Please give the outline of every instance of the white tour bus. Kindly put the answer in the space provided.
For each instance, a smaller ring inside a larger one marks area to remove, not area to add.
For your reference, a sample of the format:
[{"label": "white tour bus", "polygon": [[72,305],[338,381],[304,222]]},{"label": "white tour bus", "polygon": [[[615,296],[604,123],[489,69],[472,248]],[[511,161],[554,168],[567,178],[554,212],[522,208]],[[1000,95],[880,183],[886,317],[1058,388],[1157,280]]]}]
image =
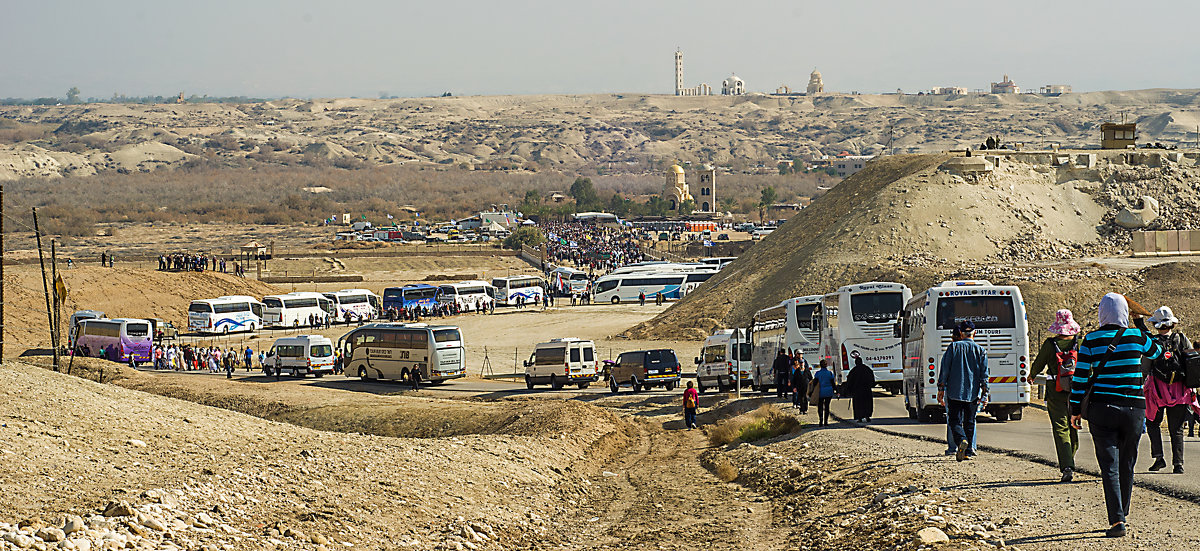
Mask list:
[{"label": "white tour bus", "polygon": [[665,300],[678,300],[715,274],[715,270],[693,271],[637,272],[614,274],[608,274],[598,279],[594,288],[594,301],[599,303],[606,302],[617,304],[624,302],[638,302],[640,294],[644,293],[647,301],[653,301],[657,295],[662,295]]},{"label": "white tour bus", "polygon": [[271,295],[263,297],[263,322],[266,327],[295,327],[315,325],[322,325],[327,317],[332,315],[332,301],[321,293],[313,292],[293,292],[281,295]]},{"label": "white tour bus", "polygon": [[747,339],[745,329],[723,329],[706,338],[701,349],[700,356],[695,359],[697,366],[697,389],[702,394],[709,388],[716,388],[722,392],[736,387],[738,382],[733,378],[735,373],[742,380],[741,385],[748,389],[750,385],[751,363],[751,344]]},{"label": "white tour bus", "polygon": [[877,385],[897,394],[903,389],[903,357],[900,339],[895,326],[901,312],[912,296],[908,287],[902,284],[889,282],[868,282],[844,286],[824,297],[823,331],[821,337],[822,358],[829,361],[837,382],[842,383],[858,357],[873,370]]},{"label": "white tour bus", "polygon": [[381,379],[411,381],[414,374],[418,375],[421,382],[441,383],[446,380],[464,377],[466,372],[464,341],[458,327],[417,323],[375,323],[358,327],[339,338],[338,343],[346,376],[370,380]]},{"label": "white tour bus", "polygon": [[218,298],[192,301],[189,307],[188,322],[188,330],[199,333],[222,334],[243,331],[253,332],[264,325],[263,318],[264,305],[255,298],[248,296],[223,296]]},{"label": "white tour bus", "polygon": [[464,281],[458,283],[439,285],[438,302],[443,303],[456,303],[462,311],[476,311],[481,303],[483,308],[487,309],[495,299],[495,288],[485,281]]},{"label": "white tour bus", "polygon": [[509,306],[516,305],[518,297],[523,297],[525,304],[531,305],[538,304],[543,300],[546,284],[542,278],[537,276],[507,276],[492,279],[491,284],[494,288],[496,304]]},{"label": "white tour bus", "polygon": [[656,261],[658,262],[651,262],[632,264],[620,267],[610,271],[607,275],[635,274],[648,273],[683,272],[709,272],[714,273],[720,270],[720,266],[714,264],[698,262],[690,263],[679,263]]},{"label": "white tour bus", "polygon": [[526,369],[524,379],[528,389],[533,389],[536,384],[548,384],[555,390],[559,390],[565,385],[576,385],[579,390],[586,389],[593,382],[598,381],[594,341],[575,338],[560,338],[537,344],[534,352],[524,364]]},{"label": "white tour bus", "polygon": [[1022,419],[1022,408],[1029,404],[1030,387],[1027,382],[1029,354],[1027,316],[1020,289],[1015,286],[996,286],[985,280],[946,281],[914,297],[908,302],[901,321],[905,362],[904,373],[905,401],[910,417],[927,422],[945,410],[937,404],[937,381],[940,371],[942,355],[952,341],[952,328],[964,321],[972,321],[976,327],[974,339],[987,352],[989,372],[989,402],[987,410],[999,421]]},{"label": "white tour bus", "polygon": [[266,375],[278,377],[284,372],[290,372],[291,376],[302,377],[307,374],[311,374],[318,378],[333,372],[335,361],[333,351],[333,343],[329,338],[319,335],[299,335],[297,336],[277,339],[265,357],[263,369]]},{"label": "white tour bus", "polygon": [[589,278],[586,272],[568,267],[562,266],[556,268],[549,273],[549,282],[556,296],[569,296],[573,294],[581,295],[587,291],[589,283]]},{"label": "white tour bus", "polygon": [[821,340],[822,294],[786,299],[776,306],[758,311],[754,316],[750,338],[754,346],[752,358],[752,379],[757,382],[760,390],[774,385],[773,364],[779,350],[800,352],[805,361],[816,370],[821,358]]},{"label": "white tour bus", "polygon": [[322,294],[332,302],[332,309],[334,320],[345,322],[352,320],[357,321],[375,319],[381,310],[381,300],[379,296],[367,289],[346,289]]}]

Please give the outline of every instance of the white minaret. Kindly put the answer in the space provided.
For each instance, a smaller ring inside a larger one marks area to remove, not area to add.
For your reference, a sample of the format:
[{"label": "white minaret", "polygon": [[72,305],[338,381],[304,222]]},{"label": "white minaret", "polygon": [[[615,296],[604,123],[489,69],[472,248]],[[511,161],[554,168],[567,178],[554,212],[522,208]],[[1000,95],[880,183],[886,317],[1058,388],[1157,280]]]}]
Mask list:
[{"label": "white minaret", "polygon": [[678,48],[675,54],[675,95],[678,96],[684,95],[683,64],[683,54]]}]

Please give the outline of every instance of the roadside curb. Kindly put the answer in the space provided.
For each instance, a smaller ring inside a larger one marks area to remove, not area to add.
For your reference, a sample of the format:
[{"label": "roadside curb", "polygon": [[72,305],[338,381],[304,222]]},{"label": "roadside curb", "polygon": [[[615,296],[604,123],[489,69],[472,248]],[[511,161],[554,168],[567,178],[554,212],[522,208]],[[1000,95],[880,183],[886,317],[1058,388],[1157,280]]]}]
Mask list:
[{"label": "roadside curb", "polygon": [[[1170,497],[1200,504],[1200,492],[1194,492],[1171,487],[1167,485],[1147,480],[1135,476],[1134,485]],[[945,444],[945,439],[921,435],[911,434],[846,419],[831,412],[830,415],[839,421],[855,427],[863,428],[877,433],[934,443]],[[982,451],[1015,458],[1056,468],[1058,462],[1033,453],[996,447],[988,445],[980,444],[976,447]],[[1075,472],[1089,475],[1097,478],[1101,476],[1098,470],[1076,467]]]}]

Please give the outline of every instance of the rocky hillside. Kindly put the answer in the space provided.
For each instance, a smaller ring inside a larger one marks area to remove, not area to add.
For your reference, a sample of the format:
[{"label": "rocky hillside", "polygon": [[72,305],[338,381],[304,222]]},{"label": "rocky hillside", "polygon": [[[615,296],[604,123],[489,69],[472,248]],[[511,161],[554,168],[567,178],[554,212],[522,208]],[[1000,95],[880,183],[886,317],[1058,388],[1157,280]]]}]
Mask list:
[{"label": "rocky hillside", "polygon": [[462,163],[482,169],[599,167],[616,172],[647,170],[651,163],[679,159],[737,167],[773,166],[779,158],[807,159],[812,154],[882,154],[890,144],[898,152],[935,152],[977,144],[995,135],[1004,141],[1079,146],[1098,143],[1099,123],[1127,118],[1139,122],[1139,141],[1193,143],[1200,95],[1198,90],[1144,90],[1070,94],[1054,97],[1027,94],[951,96],[871,95],[688,97],[646,95],[515,96],[394,99],[281,100],[254,104],[92,104],[34,107],[0,107],[0,179],[85,175],[106,171],[150,171],[161,167],[251,161],[277,165],[326,164],[345,167],[412,162]]},{"label": "rocky hillside", "polygon": [[1019,283],[1041,299],[1029,302],[1031,320],[1037,325],[1062,306],[1089,310],[1104,292],[1118,288],[1155,304],[1191,305],[1177,302],[1180,293],[1200,294],[1200,284],[1186,268],[1153,268],[1148,271],[1110,271],[1103,265],[1071,260],[1097,256],[1126,255],[1130,241],[1130,231],[1117,223],[1159,229],[1189,229],[1199,227],[1195,214],[1200,195],[1200,170],[1194,157],[1113,153],[1100,155],[1095,163],[1042,164],[1039,154],[1017,154],[1000,159],[990,174],[964,172],[964,158],[947,155],[903,155],[880,158],[827,193],[744,254],[715,277],[654,320],[631,329],[633,337],[701,338],[716,328],[746,323],[754,312],[789,297],[830,292],[842,285],[871,280],[898,281],[920,290],[947,278],[976,278]]}]

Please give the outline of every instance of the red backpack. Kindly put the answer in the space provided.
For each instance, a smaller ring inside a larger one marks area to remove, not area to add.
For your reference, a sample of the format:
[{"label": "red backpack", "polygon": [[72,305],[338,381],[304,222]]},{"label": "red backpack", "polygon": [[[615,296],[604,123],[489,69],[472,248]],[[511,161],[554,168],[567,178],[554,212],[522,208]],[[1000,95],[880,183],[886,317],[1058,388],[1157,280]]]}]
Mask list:
[{"label": "red backpack", "polygon": [[1064,351],[1059,349],[1056,341],[1055,346],[1055,357],[1058,367],[1057,375],[1055,379],[1057,390],[1061,392],[1070,392],[1072,379],[1077,365],[1079,340],[1080,339],[1076,338],[1074,344],[1068,349]]}]

